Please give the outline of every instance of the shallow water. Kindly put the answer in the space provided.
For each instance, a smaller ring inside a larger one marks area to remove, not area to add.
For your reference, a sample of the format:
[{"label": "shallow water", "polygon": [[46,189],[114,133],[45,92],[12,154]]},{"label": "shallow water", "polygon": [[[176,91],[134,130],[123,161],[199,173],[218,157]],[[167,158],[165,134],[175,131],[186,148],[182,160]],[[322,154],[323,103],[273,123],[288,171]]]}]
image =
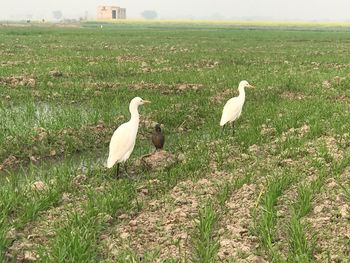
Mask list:
[{"label": "shallow water", "polygon": [[54,158],[48,158],[40,160],[37,162],[33,162],[17,165],[12,166],[0,171],[0,181],[8,179],[13,176],[18,176],[25,177],[33,173],[33,172],[38,173],[38,177],[40,174],[40,172],[47,173],[48,170],[54,169],[62,165],[65,165],[74,170],[81,170],[82,173],[86,173],[90,170],[98,168],[105,167],[106,162],[108,154],[108,149],[101,149],[99,148],[81,153],[77,153],[66,155],[59,156]]},{"label": "shallow water", "polygon": [[40,119],[44,119],[49,117],[53,115],[52,112],[52,107],[47,103],[41,103],[35,106],[35,114],[36,118],[40,120]]}]

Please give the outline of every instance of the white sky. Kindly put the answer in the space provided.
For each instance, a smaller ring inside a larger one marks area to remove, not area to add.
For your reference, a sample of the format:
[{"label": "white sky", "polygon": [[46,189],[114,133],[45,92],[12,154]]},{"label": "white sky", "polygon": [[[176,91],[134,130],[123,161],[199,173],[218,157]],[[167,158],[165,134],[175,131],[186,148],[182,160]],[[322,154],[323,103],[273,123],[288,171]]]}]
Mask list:
[{"label": "white sky", "polygon": [[84,16],[86,10],[90,18],[95,18],[96,5],[115,5],[127,8],[127,16],[130,18],[141,18],[140,13],[145,10],[155,10],[158,14],[160,18],[217,18],[221,16],[226,19],[263,19],[286,20],[319,20],[350,21],[350,0],[217,0],[213,1],[205,0],[118,0],[114,1],[110,0],[0,0],[0,20],[9,19],[25,19],[27,15],[31,15],[35,18],[42,18],[51,19],[53,10],[61,10],[66,18],[76,18],[80,16]]}]

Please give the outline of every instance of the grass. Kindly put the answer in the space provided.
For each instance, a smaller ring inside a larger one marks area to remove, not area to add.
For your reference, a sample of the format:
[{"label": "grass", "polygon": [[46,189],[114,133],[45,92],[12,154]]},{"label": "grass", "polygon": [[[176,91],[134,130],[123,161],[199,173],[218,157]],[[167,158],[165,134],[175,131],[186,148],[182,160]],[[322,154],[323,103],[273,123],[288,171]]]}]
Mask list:
[{"label": "grass", "polygon": [[53,260],[56,262],[96,262],[98,259],[98,249],[96,245],[98,244],[98,233],[108,224],[102,219],[106,216],[110,216],[114,211],[122,212],[132,208],[131,200],[134,198],[135,192],[133,188],[133,183],[126,180],[121,180],[117,181],[113,180],[108,186],[106,193],[102,192],[97,194],[94,190],[90,189],[86,191],[86,202],[79,208],[68,215],[67,221],[62,223],[56,230],[56,234],[52,241],[49,251],[43,246],[40,251],[44,251],[40,258],[45,262],[49,262]]},{"label": "grass", "polygon": [[[134,248],[112,257],[107,249],[100,244],[101,236],[110,231],[123,222],[117,217],[124,213],[134,217],[148,209],[152,198],[161,201],[178,183],[188,180],[196,181],[219,172],[230,174],[230,180],[215,178],[219,183],[215,193],[210,198],[213,206],[201,203],[191,252],[186,261],[214,262],[217,258],[219,239],[216,230],[226,212],[225,203],[245,184],[263,184],[265,190],[259,199],[254,231],[248,234],[258,236],[263,249],[251,252],[278,261],[280,253],[275,245],[279,219],[276,205],[288,189],[315,169],[317,174],[316,180],[309,184],[300,184],[295,201],[290,207],[292,217],[287,223],[285,240],[289,245],[290,258],[298,257],[302,260],[311,260],[316,252],[306,234],[311,230],[303,222],[313,208],[313,201],[329,177],[342,182],[349,155],[348,116],[349,88],[348,55],[350,34],[348,27],[296,25],[248,25],[209,23],[136,23],[106,24],[102,30],[96,22],[85,23],[82,28],[16,27],[0,27],[0,120],[0,243],[0,261],[8,260],[7,252],[18,258],[26,250],[33,251],[41,262],[112,262],[116,258],[122,262],[138,262],[141,253],[145,262],[160,258],[160,248],[141,252]],[[116,180],[103,167],[107,153],[109,140],[115,128],[129,118],[128,103],[136,95],[151,100],[153,104],[140,108],[141,121],[136,146],[129,162],[129,169],[136,171],[137,178],[132,181],[126,179]],[[171,168],[158,171],[136,170],[135,161],[141,156],[154,150],[148,139],[153,129],[152,122],[163,123],[166,137],[165,149],[176,154],[183,154],[184,160]],[[258,88],[246,91],[246,103],[234,135],[220,131],[218,123],[223,105],[228,98],[237,94],[236,87],[243,78]],[[25,242],[27,235],[41,236],[33,239],[31,248],[16,249],[16,242]],[[42,181],[49,187],[41,192],[30,187],[36,181]],[[137,188],[148,185],[149,192],[147,198],[140,198]],[[179,256],[169,254],[168,262],[175,262]],[[303,135],[299,128],[305,125],[310,129]],[[83,182],[77,183],[76,178],[82,174],[86,177]],[[348,186],[342,184],[344,196],[348,196]],[[243,254],[234,260],[244,260]],[[54,69],[62,74],[53,74]]]},{"label": "grass", "polygon": [[350,199],[350,185],[349,183],[345,185],[340,185],[343,190],[343,192],[345,196],[349,201]]},{"label": "grass", "polygon": [[[325,171],[320,171],[318,177],[309,184],[301,184],[298,188],[298,194],[295,203],[291,206],[292,214],[287,226],[289,249],[289,253],[287,257],[288,262],[295,262],[296,259],[299,262],[314,262],[314,252],[316,245],[315,235],[307,236],[308,225],[302,222],[302,218],[306,217],[311,212],[313,198],[319,193],[324,185],[327,178],[327,175]],[[332,161],[331,173],[337,178],[341,175],[348,164],[348,160],[345,156],[340,162]],[[321,153],[328,162],[331,157],[325,148],[321,148],[324,152]]]},{"label": "grass", "polygon": [[199,215],[198,222],[195,229],[196,233],[193,237],[193,241],[194,252],[192,258],[192,262],[203,262],[207,263],[212,262],[217,262],[217,254],[219,246],[217,238],[214,235],[214,230],[217,219],[216,213],[213,207],[209,204],[200,209]]},{"label": "grass", "polygon": [[290,238],[289,241],[289,253],[290,255],[288,259],[288,262],[312,262],[314,261],[313,256],[313,248],[314,247],[310,246],[309,242],[306,237],[305,230],[300,222],[300,220],[297,216],[293,215],[290,222],[288,226],[288,233]]},{"label": "grass", "polygon": [[[312,198],[318,189],[316,188],[317,184],[310,184],[312,186],[300,185],[298,189],[298,195],[296,201],[293,206],[291,218],[287,224],[287,232],[289,237],[288,241],[289,243],[289,254],[287,258],[289,262],[293,262],[296,260],[299,262],[313,262],[313,256],[314,240],[309,241],[306,236],[305,227],[301,222],[301,218],[307,215],[310,211],[312,207]],[[313,185],[316,189],[312,189]]]},{"label": "grass", "polygon": [[[12,228],[16,229],[20,229],[25,226],[26,223],[36,219],[39,213],[50,208],[58,203],[61,195],[64,191],[69,189],[68,181],[71,173],[72,172],[68,166],[64,166],[59,169],[54,169],[47,171],[35,168],[25,171],[26,178],[24,180],[18,176],[12,176],[7,182],[1,190],[2,203],[1,204],[1,234],[0,239],[1,251],[5,251],[6,247],[13,241],[12,237],[8,237],[7,234]],[[40,171],[43,176],[54,175],[60,175],[56,182],[50,183],[46,181],[46,185],[51,187],[40,191],[36,190],[32,191],[32,183],[34,178],[33,174]],[[4,255],[2,252],[0,255],[0,259],[3,259]]]},{"label": "grass", "polygon": [[274,178],[268,183],[267,188],[260,201],[260,206],[257,211],[255,217],[256,225],[254,230],[256,234],[259,239],[262,246],[267,252],[272,261],[278,261],[280,257],[278,253],[274,248],[275,239],[275,235],[277,220],[277,212],[275,207],[277,203],[278,198],[283,194],[283,192],[296,178],[290,175],[291,174],[287,174],[283,176],[278,176]]},{"label": "grass", "polygon": [[[301,185],[298,189],[298,195],[296,203],[294,205],[294,210],[298,219],[308,214],[310,211],[312,207],[312,202],[311,204],[313,192],[311,188],[305,185]],[[315,186],[317,185],[315,184],[314,184]]]}]

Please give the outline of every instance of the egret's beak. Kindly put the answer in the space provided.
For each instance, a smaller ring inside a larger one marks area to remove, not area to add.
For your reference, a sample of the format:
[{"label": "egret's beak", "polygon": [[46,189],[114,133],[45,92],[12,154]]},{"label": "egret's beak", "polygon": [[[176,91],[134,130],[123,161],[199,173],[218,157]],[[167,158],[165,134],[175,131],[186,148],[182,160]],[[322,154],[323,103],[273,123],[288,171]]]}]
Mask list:
[{"label": "egret's beak", "polygon": [[249,84],[248,87],[251,88],[255,88],[255,86]]},{"label": "egret's beak", "polygon": [[149,103],[151,103],[151,101],[145,100],[143,100],[143,102],[144,104]]}]

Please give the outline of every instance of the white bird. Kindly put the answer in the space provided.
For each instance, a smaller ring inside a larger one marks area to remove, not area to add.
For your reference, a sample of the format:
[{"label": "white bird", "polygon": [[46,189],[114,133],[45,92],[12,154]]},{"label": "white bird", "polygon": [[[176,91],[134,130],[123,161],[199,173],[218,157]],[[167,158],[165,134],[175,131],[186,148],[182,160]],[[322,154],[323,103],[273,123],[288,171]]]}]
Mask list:
[{"label": "white bird", "polygon": [[117,128],[113,134],[110,142],[109,149],[109,155],[107,161],[107,168],[112,168],[117,162],[117,177],[119,173],[119,164],[126,161],[129,157],[134,149],[139,123],[139,119],[138,106],[146,103],[150,103],[150,101],[144,100],[139,97],[135,97],[130,101],[129,109],[131,116],[130,120],[128,122],[124,123]]},{"label": "white bird", "polygon": [[232,123],[232,127],[234,128],[234,122],[240,117],[245,100],[245,92],[244,88],[247,87],[254,87],[248,83],[248,82],[244,80],[239,83],[238,91],[239,89],[239,96],[235,97],[232,98],[228,100],[223,109],[222,116],[220,122],[220,126],[224,127],[224,126],[227,122]]}]

